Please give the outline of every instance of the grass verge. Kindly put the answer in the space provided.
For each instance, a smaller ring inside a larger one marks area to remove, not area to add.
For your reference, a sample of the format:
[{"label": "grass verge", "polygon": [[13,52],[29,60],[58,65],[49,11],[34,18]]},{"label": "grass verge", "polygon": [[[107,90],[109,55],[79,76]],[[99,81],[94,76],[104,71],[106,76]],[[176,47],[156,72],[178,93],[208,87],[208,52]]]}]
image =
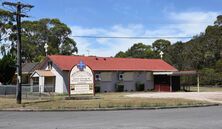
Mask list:
[{"label": "grass verge", "polygon": [[[200,92],[222,92],[222,87],[200,87]],[[191,92],[197,92],[197,86],[191,86],[190,89]]]},{"label": "grass verge", "polygon": [[14,103],[16,103],[15,98],[7,98],[9,97],[0,98],[0,109],[19,109],[17,108],[27,109],[50,110],[68,110],[66,109],[79,110],[89,109],[100,108],[126,108],[131,107],[129,108],[138,107],[160,107],[181,106],[194,106],[208,104],[210,103],[204,101],[200,101],[181,99],[169,99],[171,98],[166,99],[162,99],[142,98],[132,98],[126,97],[124,96],[131,93],[102,93],[100,94],[96,94],[96,97],[100,99],[80,100],[66,100],[65,101],[64,96],[59,95],[48,98],[42,98],[42,100],[26,100],[28,99],[23,100],[22,104],[20,105]]}]

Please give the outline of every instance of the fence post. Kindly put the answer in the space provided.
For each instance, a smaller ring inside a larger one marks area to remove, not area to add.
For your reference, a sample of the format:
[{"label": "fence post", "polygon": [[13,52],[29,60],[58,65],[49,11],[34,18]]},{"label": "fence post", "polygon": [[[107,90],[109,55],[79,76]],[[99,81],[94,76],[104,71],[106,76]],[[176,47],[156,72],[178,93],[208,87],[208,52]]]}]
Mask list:
[{"label": "fence post", "polygon": [[5,97],[7,93],[6,90],[6,86],[4,86],[4,91]]},{"label": "fence post", "polygon": [[30,91],[32,94],[33,90],[33,85],[31,83],[30,87]]}]

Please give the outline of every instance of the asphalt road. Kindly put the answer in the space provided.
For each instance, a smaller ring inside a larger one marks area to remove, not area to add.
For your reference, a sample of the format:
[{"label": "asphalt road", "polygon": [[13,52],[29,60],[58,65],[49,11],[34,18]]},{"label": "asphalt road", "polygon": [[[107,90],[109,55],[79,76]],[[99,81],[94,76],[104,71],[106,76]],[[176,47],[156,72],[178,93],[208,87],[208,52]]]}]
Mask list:
[{"label": "asphalt road", "polygon": [[222,129],[222,106],[216,107],[210,107],[194,108],[174,109],[152,110],[140,110],[118,111],[99,111],[77,112],[0,112],[0,129]]}]

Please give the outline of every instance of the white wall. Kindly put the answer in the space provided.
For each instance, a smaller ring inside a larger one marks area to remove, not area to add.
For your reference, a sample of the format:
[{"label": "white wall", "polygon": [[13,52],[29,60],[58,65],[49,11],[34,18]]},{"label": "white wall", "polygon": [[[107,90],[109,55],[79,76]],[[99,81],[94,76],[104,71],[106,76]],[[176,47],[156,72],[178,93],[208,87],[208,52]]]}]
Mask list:
[{"label": "white wall", "polygon": [[64,93],[63,86],[64,88],[64,82],[62,74],[62,72],[59,72],[61,71],[57,68],[55,68],[57,67],[53,65],[52,69],[51,70],[52,73],[56,76],[55,83],[55,92],[58,93]]},{"label": "white wall", "polygon": [[[64,91],[65,84],[62,71],[61,70],[57,68],[58,67],[53,64],[51,71],[55,76],[55,93],[66,93],[66,91]],[[48,67],[46,63],[46,66],[43,68],[46,70],[48,70]]]}]

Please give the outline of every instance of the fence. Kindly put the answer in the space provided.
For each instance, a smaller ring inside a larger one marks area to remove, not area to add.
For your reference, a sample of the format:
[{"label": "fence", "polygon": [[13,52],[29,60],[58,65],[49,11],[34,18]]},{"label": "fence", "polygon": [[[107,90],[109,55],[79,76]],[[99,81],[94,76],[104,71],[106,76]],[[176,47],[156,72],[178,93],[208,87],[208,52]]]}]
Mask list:
[{"label": "fence", "polygon": [[[15,85],[0,85],[0,95],[16,95],[16,90],[17,86]],[[35,86],[27,85],[22,85],[22,94],[27,94],[36,93],[40,93],[40,90],[39,85],[33,85]],[[55,90],[54,86],[50,85],[46,85],[44,88],[44,92],[54,92]]]}]

